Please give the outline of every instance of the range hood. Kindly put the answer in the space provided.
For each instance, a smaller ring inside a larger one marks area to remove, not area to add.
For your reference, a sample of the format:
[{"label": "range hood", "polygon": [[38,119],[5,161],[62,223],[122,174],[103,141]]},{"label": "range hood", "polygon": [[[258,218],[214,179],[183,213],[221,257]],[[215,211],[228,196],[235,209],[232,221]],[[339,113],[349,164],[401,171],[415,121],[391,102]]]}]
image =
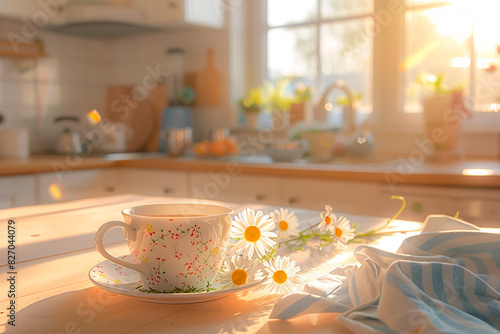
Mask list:
[{"label": "range hood", "polygon": [[133,6],[124,6],[112,4],[88,3],[69,3],[60,15],[58,19],[59,23],[45,27],[49,30],[64,33],[103,38],[109,38],[145,32],[156,31],[160,30],[160,28],[147,25],[144,21],[142,12],[137,8]]}]

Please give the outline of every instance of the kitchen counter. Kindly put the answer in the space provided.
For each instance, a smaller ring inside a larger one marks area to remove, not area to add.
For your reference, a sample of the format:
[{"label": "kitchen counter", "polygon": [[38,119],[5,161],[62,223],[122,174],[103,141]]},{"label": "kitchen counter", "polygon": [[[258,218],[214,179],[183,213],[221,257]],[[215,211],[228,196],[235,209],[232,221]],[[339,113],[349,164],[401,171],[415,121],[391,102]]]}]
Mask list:
[{"label": "kitchen counter", "polygon": [[[15,246],[16,262],[10,270],[17,273],[15,285],[15,328],[7,324],[9,318],[4,313],[0,325],[0,332],[5,333],[117,333],[262,333],[306,333],[312,330],[329,333],[350,333],[335,321],[336,314],[311,314],[289,321],[268,320],[268,316],[276,300],[277,296],[264,296],[256,289],[209,302],[190,304],[159,304],[146,302],[130,297],[106,291],[93,285],[88,277],[89,270],[105,259],[95,250],[94,241],[95,234],[101,224],[111,220],[122,220],[120,212],[123,208],[150,203],[183,201],[187,199],[130,195],[103,197],[53,204],[0,210],[0,227],[6,232],[9,218],[15,222]],[[301,268],[301,273],[308,282],[340,265],[357,263],[352,253],[357,244],[352,243],[341,254],[326,246],[321,252],[313,248],[288,254],[286,246],[279,250],[292,257]],[[370,244],[389,251],[395,251],[406,237],[422,227],[418,223],[395,220],[388,229],[415,231],[404,234],[383,235]],[[120,229],[109,230],[106,240],[107,249],[113,254],[128,254],[128,249]],[[387,219],[353,215],[348,217],[351,221],[359,223],[359,231],[363,232],[384,225]],[[318,216],[318,211],[296,209],[296,214],[302,225]],[[0,307],[5,312],[13,299],[5,292],[0,299]],[[0,267],[7,272],[7,242],[3,248],[5,256],[0,259]],[[268,213],[276,207],[254,204],[253,208]],[[249,205],[215,202],[232,207],[237,212]]]},{"label": "kitchen counter", "polygon": [[[413,164],[408,160],[378,160],[374,159],[360,160],[345,160],[329,163],[316,163],[303,160],[296,163],[272,163],[269,158],[260,156],[237,157],[228,157],[217,159],[201,159],[193,157],[170,158],[158,153],[124,153],[87,157],[72,157],[43,155],[24,160],[0,160],[0,176],[22,175],[47,172],[102,168],[142,168],[200,172],[223,171],[233,175],[239,174],[281,177],[290,177],[357,181],[383,183],[444,186],[454,186],[488,188],[500,188],[500,161],[460,161],[444,163],[433,163]],[[472,175],[463,175],[468,173]]]}]

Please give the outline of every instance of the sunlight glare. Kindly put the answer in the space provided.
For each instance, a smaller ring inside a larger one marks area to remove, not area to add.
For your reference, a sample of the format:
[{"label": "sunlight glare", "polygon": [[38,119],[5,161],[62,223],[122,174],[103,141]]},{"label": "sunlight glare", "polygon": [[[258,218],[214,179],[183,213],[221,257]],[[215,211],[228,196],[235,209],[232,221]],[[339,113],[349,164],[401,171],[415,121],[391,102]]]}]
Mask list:
[{"label": "sunlight glare", "polygon": [[439,46],[439,39],[435,39],[435,40],[428,44],[424,47],[407,58],[401,63],[399,65],[399,71],[403,71],[401,72],[407,71],[413,68],[419,64],[431,53]]},{"label": "sunlight glare", "polygon": [[56,183],[52,183],[49,187],[48,191],[52,199],[53,199],[56,201],[60,201],[62,198],[64,189],[60,185]]},{"label": "sunlight glare", "polygon": [[499,112],[500,110],[500,105],[496,103],[492,103],[494,104],[491,104],[488,110],[490,112]]},{"label": "sunlight glare", "polygon": [[96,109],[92,110],[93,111],[88,112],[88,118],[91,124],[97,124],[101,121],[101,117],[99,113]]},{"label": "sunlight glare", "polygon": [[465,169],[463,170],[462,171],[462,175],[475,176],[484,176],[493,175],[494,173],[494,171],[490,169]]}]

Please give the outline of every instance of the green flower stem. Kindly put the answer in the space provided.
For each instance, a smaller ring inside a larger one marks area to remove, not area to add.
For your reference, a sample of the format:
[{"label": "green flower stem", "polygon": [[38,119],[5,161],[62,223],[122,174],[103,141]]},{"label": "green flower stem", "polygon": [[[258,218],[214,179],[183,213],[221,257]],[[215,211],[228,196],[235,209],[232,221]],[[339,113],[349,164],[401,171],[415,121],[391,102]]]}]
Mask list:
[{"label": "green flower stem", "polygon": [[[406,206],[406,200],[401,196],[394,195],[390,197],[392,198],[390,199],[398,199],[402,201],[402,204],[400,208],[396,213],[390,220],[386,222],[386,224],[379,228],[366,232],[367,233],[356,234],[355,238],[371,237],[372,236],[377,235],[377,233],[384,229],[391,223],[400,216],[400,215],[404,210]],[[393,233],[395,232],[390,232]]]},{"label": "green flower stem", "polygon": [[[306,229],[300,232],[299,231],[299,236],[295,238],[289,239],[285,241],[279,242],[277,244],[278,248],[283,244],[287,244],[293,241],[300,240],[307,236],[308,237],[313,236],[317,233],[312,230],[322,222],[320,220],[320,222],[314,225],[310,226]],[[311,231],[311,233],[305,233],[309,231]]]},{"label": "green flower stem", "polygon": [[[331,233],[325,233],[323,234],[313,230],[323,221],[321,221],[316,224],[312,225],[300,232],[299,231],[299,236],[291,239],[279,242],[275,245],[276,249],[280,247],[281,245],[288,244],[295,241],[301,242],[304,244],[312,237],[319,237],[320,241],[320,249],[327,243],[332,243],[332,237]],[[400,208],[392,218],[385,223],[382,227],[360,234],[356,233],[354,238],[349,241],[349,243],[361,243],[361,241],[358,239],[389,234],[408,232],[414,232],[412,231],[392,231],[380,232],[384,229],[391,223],[401,215],[404,210],[406,206],[406,200],[401,196],[393,195],[390,199],[399,199],[402,203]],[[297,244],[297,248],[303,245]],[[355,229],[357,224],[355,224],[354,227]]]}]

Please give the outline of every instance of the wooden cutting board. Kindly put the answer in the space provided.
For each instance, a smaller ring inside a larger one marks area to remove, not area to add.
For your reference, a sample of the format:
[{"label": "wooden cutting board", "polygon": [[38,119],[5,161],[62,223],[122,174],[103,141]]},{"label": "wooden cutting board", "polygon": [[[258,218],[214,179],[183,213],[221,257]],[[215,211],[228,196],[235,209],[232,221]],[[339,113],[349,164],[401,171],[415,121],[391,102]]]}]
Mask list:
[{"label": "wooden cutting board", "polygon": [[145,150],[152,136],[157,133],[155,115],[152,104],[149,99],[145,99],[138,101],[133,98],[133,86],[114,86],[108,87],[107,96],[107,105],[105,118],[113,122],[122,122],[133,130],[127,142],[127,147],[126,152],[137,152]]},{"label": "wooden cutting board", "polygon": [[146,147],[146,151],[151,152],[159,152],[159,133],[161,130],[161,124],[163,115],[163,111],[168,105],[168,97],[165,85],[161,84],[154,88],[150,92],[149,100],[151,104],[155,118],[155,122],[154,126],[153,133]]},{"label": "wooden cutting board", "polygon": [[222,100],[222,78],[221,74],[215,65],[214,52],[212,48],[207,49],[207,59],[205,68],[196,74],[196,76],[194,88],[196,92],[196,106],[217,106],[221,104]]}]

